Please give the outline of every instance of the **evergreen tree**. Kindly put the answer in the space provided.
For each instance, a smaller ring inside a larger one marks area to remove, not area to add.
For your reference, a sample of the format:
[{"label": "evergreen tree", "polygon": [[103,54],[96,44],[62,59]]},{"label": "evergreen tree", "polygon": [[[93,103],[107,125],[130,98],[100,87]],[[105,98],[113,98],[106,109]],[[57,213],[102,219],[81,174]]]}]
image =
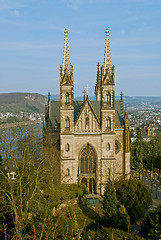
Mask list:
[{"label": "evergreen tree", "polygon": [[120,180],[115,184],[116,190],[117,198],[120,203],[124,205],[132,221],[135,222],[144,217],[145,214],[149,208],[151,206],[152,202],[151,194],[148,187],[144,184],[142,182],[138,181],[135,179],[132,179],[128,180]]},{"label": "evergreen tree", "polygon": [[109,180],[106,185],[104,194],[103,199],[103,208],[105,215],[105,217],[108,222],[112,221],[112,220],[115,216],[117,212],[117,199],[115,190],[113,185],[111,181]]},{"label": "evergreen tree", "polygon": [[140,168],[144,167],[143,166],[143,140],[142,131],[140,127],[137,127],[136,132],[135,150],[134,151],[134,163],[135,167]]}]

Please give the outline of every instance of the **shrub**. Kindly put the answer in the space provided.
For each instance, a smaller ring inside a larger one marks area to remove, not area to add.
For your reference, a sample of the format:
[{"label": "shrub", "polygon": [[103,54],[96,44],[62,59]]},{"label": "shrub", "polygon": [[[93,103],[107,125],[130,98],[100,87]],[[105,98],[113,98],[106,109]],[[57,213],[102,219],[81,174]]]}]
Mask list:
[{"label": "shrub", "polygon": [[113,185],[111,181],[109,180],[107,183],[104,194],[103,199],[103,208],[107,222],[109,222],[113,221],[113,217],[115,217],[117,212],[117,199],[115,190]]},{"label": "shrub", "polygon": [[142,225],[141,226],[141,234],[148,239],[161,239],[161,205],[159,205],[159,207],[155,210],[151,212],[149,212],[149,214],[145,217]]},{"label": "shrub", "polygon": [[130,222],[130,218],[128,214],[127,213],[126,208],[122,205],[121,204],[117,212],[117,220],[116,227],[118,228],[126,231],[129,230]]},{"label": "shrub", "polygon": [[126,240],[124,239],[133,240],[141,240],[142,238],[138,236],[135,236],[133,235],[118,229],[108,228],[102,227],[101,229],[97,229],[97,231],[88,231],[86,234],[86,232],[82,234],[82,239],[87,240],[93,239],[94,240],[109,240],[113,239],[118,240]]},{"label": "shrub", "polygon": [[151,194],[147,186],[141,182],[134,179],[129,179],[131,180],[121,180],[115,183],[116,191],[116,193],[118,201],[125,206],[126,209],[128,214],[129,214],[131,221],[135,222],[144,217],[144,216],[146,212],[149,208],[151,206],[152,202]]}]

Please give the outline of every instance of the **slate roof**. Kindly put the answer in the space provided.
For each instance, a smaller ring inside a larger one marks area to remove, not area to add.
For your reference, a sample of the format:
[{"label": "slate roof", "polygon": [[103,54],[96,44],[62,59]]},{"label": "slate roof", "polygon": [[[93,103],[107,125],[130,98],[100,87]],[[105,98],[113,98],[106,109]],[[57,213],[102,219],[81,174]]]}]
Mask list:
[{"label": "slate roof", "polygon": [[[50,126],[51,127],[55,128],[60,129],[60,101],[51,101],[50,108],[50,118],[49,122]],[[123,112],[122,105],[121,101],[115,101],[115,125],[116,127],[120,126],[124,124],[123,116]],[[75,122],[83,105],[83,101],[74,101],[74,120]],[[98,119],[100,119],[100,111],[101,105],[100,101],[90,101],[91,104],[94,109],[96,114],[97,114]]]}]

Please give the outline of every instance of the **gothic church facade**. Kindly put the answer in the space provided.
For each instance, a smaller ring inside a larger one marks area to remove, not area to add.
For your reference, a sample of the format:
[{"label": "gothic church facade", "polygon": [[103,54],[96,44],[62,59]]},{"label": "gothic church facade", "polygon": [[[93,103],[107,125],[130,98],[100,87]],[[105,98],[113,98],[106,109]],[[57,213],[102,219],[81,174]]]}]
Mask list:
[{"label": "gothic church facade", "polygon": [[46,107],[44,133],[48,142],[59,145],[60,151],[60,178],[62,184],[85,183],[90,193],[94,193],[103,194],[108,177],[114,179],[121,176],[128,177],[130,173],[129,129],[127,111],[124,107],[123,97],[121,92],[121,99],[118,101],[115,100],[115,78],[114,67],[111,63],[111,58],[109,40],[109,31],[107,27],[106,34],[104,64],[100,67],[99,62],[97,65],[97,73],[95,91],[95,101],[89,100],[88,91],[84,92],[84,99],[81,101],[74,101],[73,67],[70,62],[67,29],[65,29],[65,38],[64,47],[63,66],[60,66],[60,101],[54,101],[50,100],[50,93],[48,96],[48,103]]}]

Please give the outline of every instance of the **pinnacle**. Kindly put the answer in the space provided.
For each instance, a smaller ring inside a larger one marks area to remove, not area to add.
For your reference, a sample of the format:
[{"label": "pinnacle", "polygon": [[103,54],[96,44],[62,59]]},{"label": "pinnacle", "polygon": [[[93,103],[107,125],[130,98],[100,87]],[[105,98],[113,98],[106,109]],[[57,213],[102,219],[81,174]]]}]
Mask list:
[{"label": "pinnacle", "polygon": [[104,59],[104,75],[109,67],[110,69],[111,67],[111,57],[110,48],[109,33],[109,29],[107,28],[105,32],[106,34],[105,50]]},{"label": "pinnacle", "polygon": [[66,27],[64,33],[67,34],[68,32],[68,31]]},{"label": "pinnacle", "polygon": [[71,66],[70,61],[69,52],[68,37],[67,39],[68,35],[67,36],[68,32],[67,28],[66,27],[64,32],[65,34],[64,49],[63,64],[63,74],[64,72],[69,73],[70,71],[70,64]]}]

